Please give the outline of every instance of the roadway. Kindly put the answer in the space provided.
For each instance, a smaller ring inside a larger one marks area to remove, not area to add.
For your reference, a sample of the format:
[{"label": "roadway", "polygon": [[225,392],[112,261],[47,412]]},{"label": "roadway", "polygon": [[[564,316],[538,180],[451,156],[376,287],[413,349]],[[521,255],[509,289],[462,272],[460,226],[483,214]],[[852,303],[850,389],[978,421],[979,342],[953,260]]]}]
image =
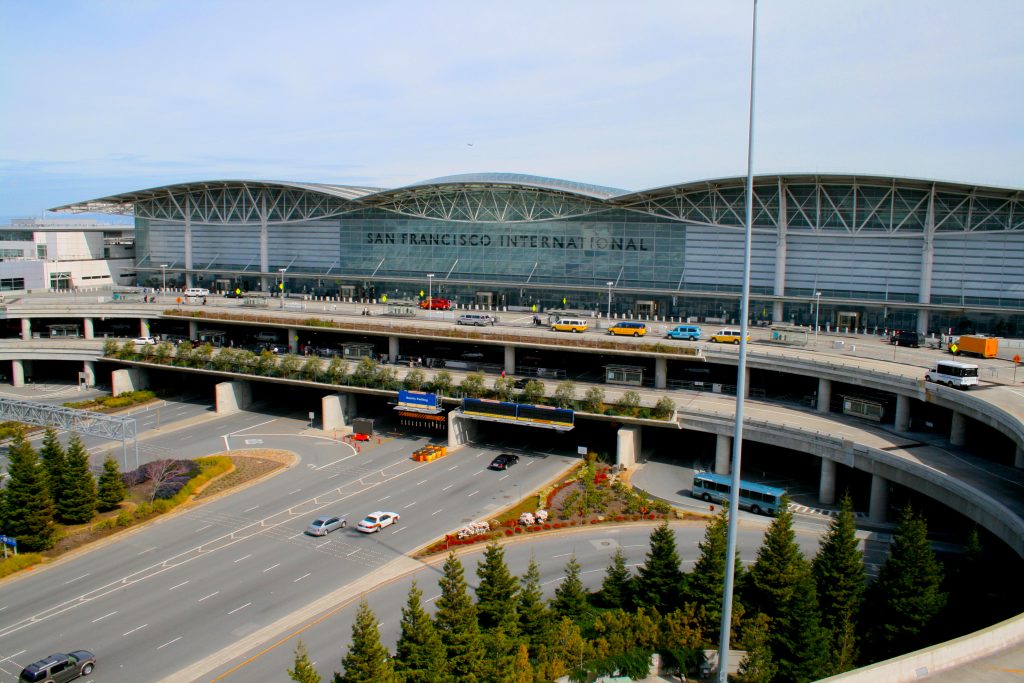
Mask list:
[{"label": "roadway", "polygon": [[[51,652],[87,648],[99,654],[97,673],[105,681],[137,682],[172,677],[183,667],[232,645],[238,639],[285,618],[318,597],[336,591],[468,521],[484,517],[513,501],[518,493],[535,489],[576,463],[575,455],[524,453],[519,465],[504,473],[484,469],[496,451],[468,447],[433,463],[415,463],[408,456],[427,439],[401,435],[362,447],[362,453],[309,429],[301,419],[244,413],[225,418],[187,423],[187,428],[151,437],[150,445],[187,458],[238,448],[274,448],[295,452],[300,462],[262,485],[250,487],[133,530],[95,548],[0,584],[0,672],[14,676],[23,665]],[[365,536],[351,528],[362,516],[378,508],[401,513],[401,523],[375,536]],[[322,539],[304,536],[303,531],[313,517],[327,512],[344,514],[351,526]]]},{"label": "roadway", "polygon": [[[287,637],[238,653],[235,658],[212,671],[203,680],[249,681],[279,680],[294,662],[294,650],[299,638],[307,646],[310,658],[325,681],[339,666],[349,645],[358,600],[364,596],[377,617],[382,641],[393,653],[400,631],[401,610],[405,605],[413,579],[422,591],[426,610],[433,612],[440,593],[438,582],[444,555],[409,570],[366,594],[350,594],[342,602],[308,618],[287,633]],[[525,573],[531,556],[535,558],[540,568],[542,586],[547,597],[551,597],[564,575],[564,566],[573,554],[582,566],[581,579],[589,590],[598,590],[615,550],[621,548],[632,570],[644,563],[653,524],[613,525],[546,534],[538,537],[517,539],[504,545],[506,560],[513,574],[520,576]],[[674,522],[672,526],[684,571],[690,571],[699,556],[698,544],[704,537],[704,524]],[[770,519],[753,517],[741,520],[737,542],[741,559],[748,564],[754,561]],[[823,527],[798,523],[795,527],[797,541],[806,556],[811,557],[816,552]],[[476,569],[484,548],[460,554],[467,582],[473,590],[478,584]]]}]

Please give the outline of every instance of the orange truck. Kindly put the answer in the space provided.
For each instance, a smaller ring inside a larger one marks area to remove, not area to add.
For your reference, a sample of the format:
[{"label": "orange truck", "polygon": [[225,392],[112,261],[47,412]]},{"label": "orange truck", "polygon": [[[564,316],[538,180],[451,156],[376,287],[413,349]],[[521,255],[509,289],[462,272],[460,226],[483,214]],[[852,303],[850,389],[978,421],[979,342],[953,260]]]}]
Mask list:
[{"label": "orange truck", "polygon": [[958,338],[949,344],[948,350],[955,355],[966,354],[986,358],[992,358],[996,357],[998,350],[998,339],[993,337],[967,335],[963,335]]}]

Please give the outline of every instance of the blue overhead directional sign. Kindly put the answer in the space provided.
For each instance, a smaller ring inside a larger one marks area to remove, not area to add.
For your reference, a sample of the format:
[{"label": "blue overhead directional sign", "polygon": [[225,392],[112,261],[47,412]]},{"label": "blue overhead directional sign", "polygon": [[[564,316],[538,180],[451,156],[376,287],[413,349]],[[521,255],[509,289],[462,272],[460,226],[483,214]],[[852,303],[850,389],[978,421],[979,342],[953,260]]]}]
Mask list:
[{"label": "blue overhead directional sign", "polygon": [[2,543],[12,547],[16,547],[17,543],[15,538],[0,535],[0,543]]}]

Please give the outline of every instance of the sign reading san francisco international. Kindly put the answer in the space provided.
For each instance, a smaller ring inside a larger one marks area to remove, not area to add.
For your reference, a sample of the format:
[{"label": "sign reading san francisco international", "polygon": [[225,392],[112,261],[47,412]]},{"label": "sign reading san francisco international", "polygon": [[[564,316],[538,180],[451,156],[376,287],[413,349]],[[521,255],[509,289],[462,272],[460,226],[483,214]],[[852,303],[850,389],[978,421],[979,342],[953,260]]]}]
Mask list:
[{"label": "sign reading san francisco international", "polygon": [[473,234],[431,233],[378,233],[366,234],[366,244],[392,245],[396,244],[420,246],[472,246],[517,248],[578,249],[636,251],[650,251],[645,238],[630,238],[595,236],[588,237],[576,236],[522,235],[500,235],[495,238],[490,235]]}]

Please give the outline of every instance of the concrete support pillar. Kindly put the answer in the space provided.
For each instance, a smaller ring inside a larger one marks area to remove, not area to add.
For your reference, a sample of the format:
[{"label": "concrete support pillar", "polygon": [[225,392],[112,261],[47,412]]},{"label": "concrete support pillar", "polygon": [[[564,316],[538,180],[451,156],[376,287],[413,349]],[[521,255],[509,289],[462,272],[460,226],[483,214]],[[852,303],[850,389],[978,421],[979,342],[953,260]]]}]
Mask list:
[{"label": "concrete support pillar", "polygon": [[905,432],[909,431],[910,413],[910,397],[902,394],[897,394],[896,411],[894,421],[894,427],[897,432]]},{"label": "concrete support pillar", "polygon": [[396,336],[388,336],[388,356],[394,361],[399,354],[400,347],[399,344],[399,338]]},{"label": "concrete support pillar", "polygon": [[1019,444],[1016,446],[1015,453],[1014,466],[1017,468],[1024,469],[1024,446]]},{"label": "concrete support pillar", "polygon": [[144,368],[127,368],[113,371],[111,374],[111,392],[113,396],[117,396],[123,393],[147,389],[149,387],[148,374]]},{"label": "concrete support pillar", "polygon": [[507,376],[515,373],[515,361],[516,351],[514,346],[506,345],[504,348],[504,370]]},{"label": "concrete support pillar", "polygon": [[140,327],[139,336],[146,337],[150,336],[150,320],[146,318],[140,318]]},{"label": "concrete support pillar", "polygon": [[616,464],[622,468],[626,468],[634,466],[640,456],[642,443],[641,442],[642,428],[639,426],[631,425],[618,428],[616,439]]},{"label": "concrete support pillar", "polygon": [[817,405],[816,408],[819,413],[828,413],[830,410],[831,396],[831,380],[823,378],[819,378],[818,387]]},{"label": "concrete support pillar", "polygon": [[667,385],[667,359],[665,358],[659,357],[655,359],[655,389],[665,389]]},{"label": "concrete support pillar", "polygon": [[478,423],[474,420],[470,419],[465,416],[453,412],[448,414],[448,452],[454,451],[471,442],[477,437],[478,427]]},{"label": "concrete support pillar", "polygon": [[821,461],[821,468],[819,486],[819,503],[826,505],[830,505],[835,503],[835,493],[836,465],[835,461],[823,457]]},{"label": "concrete support pillar", "polygon": [[780,324],[785,322],[784,317],[784,302],[780,301],[775,301],[772,305],[772,319],[773,323]]},{"label": "concrete support pillar", "polygon": [[887,480],[879,475],[872,475],[869,506],[869,521],[877,523],[883,523],[887,520],[888,500],[888,488],[889,484]]},{"label": "concrete support pillar", "polygon": [[288,328],[287,334],[289,353],[296,354],[298,353],[298,330],[295,328]]},{"label": "concrete support pillar", "polygon": [[218,383],[215,387],[215,399],[216,413],[222,416],[239,412],[249,407],[252,402],[252,384],[247,381],[229,381]]},{"label": "concrete support pillar", "polygon": [[92,361],[83,361],[83,366],[84,382],[87,387],[95,386],[95,363]]},{"label": "concrete support pillar", "polygon": [[192,216],[191,206],[192,202],[192,196],[186,192],[184,199],[184,231],[183,240],[185,267],[185,287],[189,288],[193,287],[193,251],[192,228],[191,220]]},{"label": "concrete support pillar", "polygon": [[715,460],[715,467],[714,472],[717,474],[729,475],[731,471],[731,460],[733,437],[728,435],[719,434],[716,439]]},{"label": "concrete support pillar", "polygon": [[13,387],[20,387],[24,386],[24,368],[23,361],[19,360],[11,360],[12,367],[11,378]]},{"label": "concrete support pillar", "polygon": [[31,340],[32,336],[32,327],[30,318],[25,317],[21,319],[22,339],[25,340]]},{"label": "concrete support pillar", "polygon": [[199,330],[198,321],[188,321],[188,331],[190,340],[196,340],[198,337],[198,328]]},{"label": "concrete support pillar", "polygon": [[351,432],[350,420],[356,415],[356,394],[338,393],[322,397],[323,431],[343,430],[346,434]]},{"label": "concrete support pillar", "polygon": [[91,318],[83,318],[83,334],[85,339],[94,339],[95,335],[94,330],[94,320]]},{"label": "concrete support pillar", "polygon": [[922,335],[927,335],[929,322],[929,311],[923,308],[918,310],[917,315],[917,332]]},{"label": "concrete support pillar", "polygon": [[963,413],[953,411],[952,416],[951,429],[949,438],[951,445],[958,446],[964,446],[966,443],[966,418]]},{"label": "concrete support pillar", "polygon": [[751,386],[750,379],[750,370],[749,366],[745,368],[744,375],[744,397],[749,399]]}]

